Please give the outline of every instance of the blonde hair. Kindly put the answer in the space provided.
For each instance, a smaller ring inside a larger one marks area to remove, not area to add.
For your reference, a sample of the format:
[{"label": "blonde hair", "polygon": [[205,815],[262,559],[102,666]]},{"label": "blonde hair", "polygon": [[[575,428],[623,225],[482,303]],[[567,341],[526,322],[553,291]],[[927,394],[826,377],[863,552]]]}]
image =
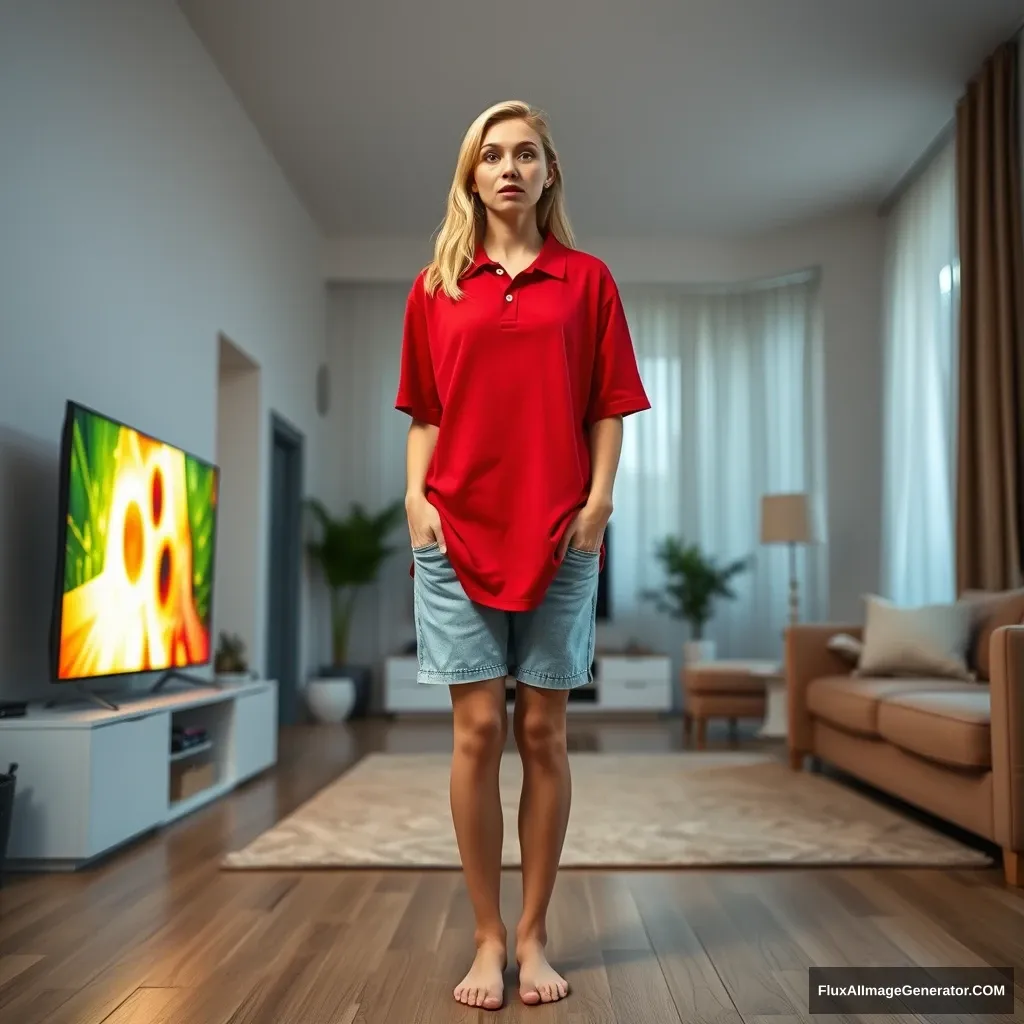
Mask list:
[{"label": "blonde hair", "polygon": [[433,260],[426,269],[424,285],[428,294],[433,295],[440,286],[451,299],[461,299],[460,277],[472,263],[486,224],[486,209],[470,187],[484,138],[493,125],[509,120],[523,120],[540,138],[548,165],[554,169],[555,178],[539,199],[536,209],[538,227],[544,235],[551,233],[567,247],[575,248],[575,240],[565,206],[561,167],[552,139],[546,116],[543,112],[522,101],[506,101],[494,105],[479,115],[469,127],[462,141],[448,198],[446,214],[435,243]]}]

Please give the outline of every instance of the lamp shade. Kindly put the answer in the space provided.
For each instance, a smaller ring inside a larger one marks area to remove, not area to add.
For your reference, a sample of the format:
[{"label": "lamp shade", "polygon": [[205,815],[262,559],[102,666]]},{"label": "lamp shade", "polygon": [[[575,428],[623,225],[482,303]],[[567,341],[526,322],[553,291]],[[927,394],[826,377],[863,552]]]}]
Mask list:
[{"label": "lamp shade", "polygon": [[761,542],[766,544],[785,543],[812,543],[813,536],[807,495],[802,493],[781,493],[761,496]]}]

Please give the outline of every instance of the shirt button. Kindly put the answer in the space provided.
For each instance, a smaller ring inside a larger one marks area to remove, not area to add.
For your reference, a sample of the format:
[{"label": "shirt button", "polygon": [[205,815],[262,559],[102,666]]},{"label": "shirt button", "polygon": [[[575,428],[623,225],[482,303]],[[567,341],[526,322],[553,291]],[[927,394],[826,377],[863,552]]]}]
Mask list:
[{"label": "shirt button", "polygon": [[513,296],[510,294],[506,294],[505,298],[507,302],[511,302],[513,300]]},{"label": "shirt button", "polygon": [[496,272],[499,276],[504,274],[504,270],[501,268],[497,268]]}]

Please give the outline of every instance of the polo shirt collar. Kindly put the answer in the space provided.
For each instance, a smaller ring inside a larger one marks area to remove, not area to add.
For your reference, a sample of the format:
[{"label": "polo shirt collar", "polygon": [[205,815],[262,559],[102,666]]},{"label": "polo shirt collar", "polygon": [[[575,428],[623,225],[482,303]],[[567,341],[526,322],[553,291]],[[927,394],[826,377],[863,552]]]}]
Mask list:
[{"label": "polo shirt collar", "polygon": [[[559,279],[565,279],[567,249],[550,231],[546,236],[541,250],[530,269],[535,272],[540,272]],[[488,257],[482,242],[478,242],[473,261],[467,269],[464,276],[469,277],[486,267],[499,267],[498,263]]]}]

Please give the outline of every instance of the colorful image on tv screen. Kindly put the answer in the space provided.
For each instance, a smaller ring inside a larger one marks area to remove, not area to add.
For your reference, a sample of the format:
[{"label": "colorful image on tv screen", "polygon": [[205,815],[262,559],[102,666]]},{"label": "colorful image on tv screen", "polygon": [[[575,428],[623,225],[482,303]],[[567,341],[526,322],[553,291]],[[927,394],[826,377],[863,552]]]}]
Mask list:
[{"label": "colorful image on tv screen", "polygon": [[57,647],[58,679],[75,679],[185,667],[206,662],[210,655],[217,475],[215,468],[172,446],[150,438],[88,410],[73,405],[67,467],[67,507],[61,619]]}]

